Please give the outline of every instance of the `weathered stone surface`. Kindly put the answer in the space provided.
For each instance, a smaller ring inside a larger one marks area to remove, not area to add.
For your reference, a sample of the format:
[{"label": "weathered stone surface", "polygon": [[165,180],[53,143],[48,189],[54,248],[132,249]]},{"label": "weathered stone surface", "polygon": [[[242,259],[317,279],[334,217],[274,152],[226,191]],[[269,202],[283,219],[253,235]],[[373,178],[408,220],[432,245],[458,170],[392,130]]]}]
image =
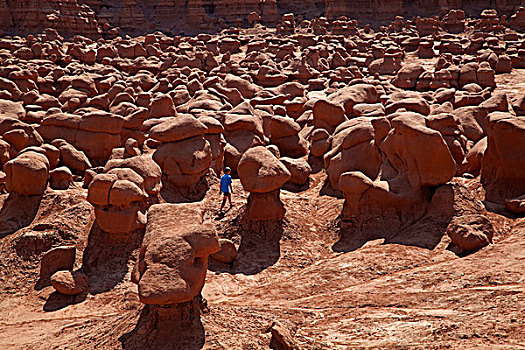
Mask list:
[{"label": "weathered stone surface", "polygon": [[491,243],[494,233],[494,229],[492,224],[488,218],[482,215],[466,215],[454,218],[447,228],[447,233],[454,244],[464,251],[470,251],[477,250]]},{"label": "weathered stone surface", "polygon": [[525,194],[525,150],[522,146],[525,142],[525,118],[512,116],[508,113],[494,112],[487,117],[487,147],[482,161],[481,174],[481,180],[485,190],[487,200],[504,204],[504,199],[517,197]]},{"label": "weathered stone surface", "polygon": [[263,193],[270,192],[280,188],[290,177],[290,173],[283,163],[264,147],[259,146],[250,149],[244,154],[239,163],[238,170],[239,175],[242,184],[245,189],[250,192]]},{"label": "weathered stone surface", "polygon": [[6,186],[9,192],[30,196],[43,194],[46,188],[49,177],[49,162],[47,158],[44,154],[33,151],[29,151],[23,153],[14,159],[9,161],[4,165],[4,169],[7,176],[6,181]]},{"label": "weathered stone surface", "polygon": [[42,257],[40,261],[40,280],[46,281],[56,272],[62,270],[72,270],[75,262],[76,252],[75,246],[59,246],[61,247],[54,248],[46,252]]},{"label": "weathered stone surface", "polygon": [[84,293],[88,290],[89,286],[89,278],[83,273],[79,271],[60,270],[56,272],[51,276],[50,280],[53,287],[56,291],[62,294],[69,295],[75,295],[79,294]]},{"label": "weathered stone surface", "polygon": [[220,250],[215,253],[211,255],[214,259],[224,263],[232,263],[237,257],[237,249],[232,241],[227,239],[220,239],[219,242],[220,246]]},{"label": "weathered stone surface", "polygon": [[158,195],[161,188],[161,172],[159,166],[147,155],[122,159],[114,159],[107,163],[103,173],[96,174],[89,183],[87,200],[94,206],[97,223],[102,230],[111,234],[127,233],[144,227],[146,222],[144,211],[153,203],[158,202]]},{"label": "weathered stone surface", "polygon": [[66,190],[73,181],[73,176],[69,168],[65,167],[60,167],[51,171],[49,180],[50,182],[50,187],[56,190]]},{"label": "weathered stone surface", "polygon": [[[429,204],[428,189],[434,186],[439,186],[444,184],[452,178],[456,172],[456,164],[447,144],[440,132],[427,127],[423,116],[408,112],[403,112],[389,121],[383,118],[373,120],[372,137],[382,154],[377,175],[369,176],[362,171],[349,169],[339,175],[337,188],[342,191],[345,199],[342,215],[344,219],[361,226],[364,231],[370,230],[383,232],[394,231],[421,218],[426,212],[425,206]],[[351,158],[351,154],[347,155],[342,155]]]},{"label": "weathered stone surface", "polygon": [[[78,33],[88,37],[113,36],[118,33],[114,29],[119,28],[130,34],[140,34],[151,33],[154,29],[169,31],[187,30],[193,32],[212,30],[228,24],[239,25],[251,25],[259,18],[263,24],[277,25],[279,20],[279,13],[292,13],[300,17],[311,18],[325,14],[330,21],[352,14],[354,18],[368,22],[373,21],[384,22],[394,20],[396,16],[433,16],[443,8],[459,8],[466,6],[471,14],[478,16],[482,9],[493,6],[500,12],[510,16],[509,25],[518,30],[524,29],[523,10],[510,17],[518,8],[519,1],[493,3],[486,0],[477,2],[473,5],[464,1],[425,2],[420,0],[414,2],[395,0],[380,2],[362,2],[350,3],[340,0],[309,0],[305,2],[293,1],[267,1],[239,0],[231,2],[212,0],[181,2],[162,1],[154,5],[144,4],[130,0],[120,0],[105,4],[99,1],[91,1],[79,2],[75,1],[61,2],[50,0],[39,2],[29,1],[3,2],[0,7],[3,18],[0,24],[0,29],[6,32],[13,30],[25,33],[52,28],[64,35],[74,35]],[[440,24],[444,29],[454,33],[463,30],[464,11],[452,10]],[[96,52],[79,49],[82,59],[88,62],[93,62]],[[294,33],[289,29],[295,21],[292,15],[292,20],[285,16],[282,22],[287,23],[282,33]],[[139,50],[130,45],[126,45],[133,54],[127,57],[136,57],[135,51],[149,52],[144,48]],[[337,32],[350,33],[349,29],[344,25],[340,25]],[[35,55],[31,49],[25,55]]]},{"label": "weathered stone surface", "polygon": [[138,285],[139,297],[143,303],[160,305],[175,304],[189,301],[199,294],[204,285],[209,255],[218,252],[221,247],[213,224],[204,222],[202,208],[197,204],[159,204],[151,207],[148,213],[148,224],[138,260],[133,271],[132,280]]}]

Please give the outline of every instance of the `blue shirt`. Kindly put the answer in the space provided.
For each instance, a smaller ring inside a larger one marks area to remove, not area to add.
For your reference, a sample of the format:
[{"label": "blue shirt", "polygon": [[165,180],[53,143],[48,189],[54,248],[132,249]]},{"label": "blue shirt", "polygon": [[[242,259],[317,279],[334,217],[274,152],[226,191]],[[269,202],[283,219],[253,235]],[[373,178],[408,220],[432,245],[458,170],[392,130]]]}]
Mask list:
[{"label": "blue shirt", "polygon": [[229,193],[229,186],[232,182],[232,179],[230,175],[226,174],[224,174],[221,178],[220,188],[221,192],[225,193]]}]

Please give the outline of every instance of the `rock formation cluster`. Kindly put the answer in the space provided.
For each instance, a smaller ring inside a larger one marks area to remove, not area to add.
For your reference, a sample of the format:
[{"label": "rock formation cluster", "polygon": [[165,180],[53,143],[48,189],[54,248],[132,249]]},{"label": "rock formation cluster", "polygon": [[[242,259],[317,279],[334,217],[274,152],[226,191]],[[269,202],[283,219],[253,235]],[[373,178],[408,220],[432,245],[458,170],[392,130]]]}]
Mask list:
[{"label": "rock formation cluster", "polygon": [[[52,244],[40,258],[40,280],[63,295],[86,296],[96,272],[93,266],[75,264],[77,251],[93,245],[96,234],[123,245],[138,241],[131,279],[137,286],[138,297],[159,320],[182,318],[199,308],[210,255],[214,263],[235,264],[238,245],[210,218],[217,213],[202,203],[216,188],[225,167],[231,167],[235,190],[245,195],[237,216],[251,224],[240,229],[271,230],[288,225],[286,197],[309,190],[315,173],[324,180],[322,194],[343,199],[338,222],[342,237],[390,238],[414,225],[440,219],[457,254],[470,254],[494,242],[495,226],[488,216],[449,204],[460,192],[450,183],[456,178],[482,182],[484,201],[472,205],[492,207],[514,218],[525,214],[525,91],[506,87],[504,78],[525,70],[525,11],[518,1],[497,2],[497,9],[486,10],[480,1],[476,20],[460,8],[463,1],[281,1],[158,1],[147,7],[148,1],[70,1],[0,1],[1,25],[5,32],[0,41],[0,186],[8,205],[67,191],[78,191],[94,212],[89,240],[77,246]],[[394,20],[378,29],[346,17],[350,14],[372,20]],[[189,24],[202,33],[193,37],[160,33],[183,28]],[[443,8],[442,16],[405,19],[398,15],[437,13]],[[30,31],[41,26],[46,30],[24,36],[7,35],[11,30]],[[269,330],[275,338],[288,338],[280,324]],[[91,247],[84,260],[93,260],[99,251]],[[137,38],[120,34],[150,32]],[[222,27],[220,34],[206,34]],[[175,15],[181,23],[169,23]],[[326,17],[314,17],[324,10]],[[237,225],[236,217],[228,225]]]},{"label": "rock formation cluster", "polygon": [[[5,32],[36,33],[46,28],[52,28],[68,36],[79,34],[89,37],[112,37],[122,32],[134,35],[147,33],[157,29],[176,34],[183,32],[197,33],[224,29],[230,26],[243,26],[258,23],[275,26],[280,20],[280,14],[293,13],[300,19],[312,19],[323,15],[331,21],[349,15],[364,22],[385,23],[392,20],[397,16],[433,16],[446,13],[450,9],[463,8],[471,15],[478,15],[486,8],[494,7],[500,13],[509,16],[509,24],[517,29],[523,28],[523,11],[513,14],[523,4],[521,0],[492,1],[442,0],[421,1],[391,0],[359,0],[355,1],[333,0],[310,0],[306,1],[288,0],[230,0],[226,1],[212,0],[167,1],[127,0],[70,0],[64,1],[48,0],[42,1],[30,0],[0,1],[0,30]],[[454,12],[445,19],[447,28],[463,28]],[[434,20],[423,20],[428,26]],[[289,22],[283,29],[293,23]]]}]

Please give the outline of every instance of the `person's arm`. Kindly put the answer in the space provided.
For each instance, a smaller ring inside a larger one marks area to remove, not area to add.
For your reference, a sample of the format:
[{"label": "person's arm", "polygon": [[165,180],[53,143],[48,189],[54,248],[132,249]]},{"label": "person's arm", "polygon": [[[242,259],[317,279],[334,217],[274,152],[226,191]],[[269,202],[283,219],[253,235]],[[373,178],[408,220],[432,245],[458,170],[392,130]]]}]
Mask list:
[{"label": "person's arm", "polygon": [[233,188],[232,183],[231,181],[229,185],[230,189],[230,193],[233,193]]}]

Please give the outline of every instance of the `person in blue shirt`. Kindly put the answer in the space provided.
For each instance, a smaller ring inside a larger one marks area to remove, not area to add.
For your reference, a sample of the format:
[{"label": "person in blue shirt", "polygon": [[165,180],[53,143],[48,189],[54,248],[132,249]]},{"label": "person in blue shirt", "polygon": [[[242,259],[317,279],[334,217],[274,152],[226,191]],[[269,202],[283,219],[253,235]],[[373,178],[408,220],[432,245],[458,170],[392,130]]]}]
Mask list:
[{"label": "person in blue shirt", "polygon": [[230,209],[232,207],[231,194],[232,193],[233,193],[231,173],[231,169],[227,166],[224,170],[224,174],[221,178],[220,183],[220,193],[223,194],[223,199],[222,204],[220,209],[220,213],[224,212],[223,211],[223,208],[227,198],[228,200],[230,205]]}]

